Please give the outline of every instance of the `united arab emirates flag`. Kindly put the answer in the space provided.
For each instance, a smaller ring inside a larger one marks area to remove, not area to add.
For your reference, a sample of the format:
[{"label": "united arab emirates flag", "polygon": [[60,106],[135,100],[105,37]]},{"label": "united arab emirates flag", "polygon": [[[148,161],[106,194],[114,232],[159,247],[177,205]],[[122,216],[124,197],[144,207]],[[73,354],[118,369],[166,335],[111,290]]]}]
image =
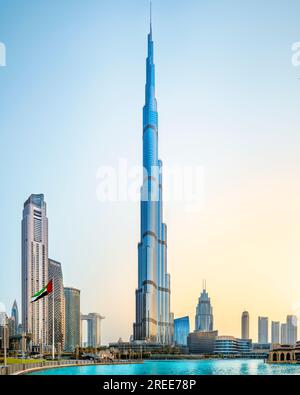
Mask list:
[{"label": "united arab emirates flag", "polygon": [[40,299],[50,294],[53,290],[52,280],[50,280],[47,285],[38,292],[32,296],[32,298],[31,303],[35,302]]}]

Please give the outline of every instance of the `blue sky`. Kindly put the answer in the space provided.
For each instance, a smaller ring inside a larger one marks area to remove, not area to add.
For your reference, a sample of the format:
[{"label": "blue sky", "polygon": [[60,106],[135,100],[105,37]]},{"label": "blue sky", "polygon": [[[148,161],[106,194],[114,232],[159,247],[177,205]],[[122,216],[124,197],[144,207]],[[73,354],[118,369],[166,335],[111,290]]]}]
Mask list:
[{"label": "blue sky", "polygon": [[[133,203],[100,204],[96,197],[98,166],[117,164],[119,158],[128,158],[130,164],[141,164],[142,144],[142,108],[144,101],[146,38],[148,30],[148,0],[43,0],[0,0],[0,39],[7,47],[7,68],[0,67],[0,147],[1,153],[0,300],[10,308],[15,297],[20,304],[20,245],[22,204],[31,193],[44,193],[48,205],[50,257],[63,263],[65,284],[82,289],[82,313],[97,311],[107,317],[104,323],[104,342],[131,335],[134,313],[134,293],[137,275],[137,246],[139,235],[139,206]],[[272,184],[269,179],[285,181],[276,185],[271,204],[286,208],[299,180],[299,109],[300,69],[291,65],[291,45],[300,39],[299,19],[300,1],[216,0],[153,0],[155,55],[160,132],[160,156],[168,166],[186,164],[203,166],[206,174],[206,199],[212,206],[199,217],[187,218],[180,206],[167,205],[165,209],[166,220],[169,226],[169,265],[173,283],[173,311],[178,315],[190,313],[192,320],[203,277],[207,278],[215,304],[216,322],[220,329],[238,335],[241,309],[251,303],[248,296],[241,297],[241,305],[231,303],[237,295],[218,295],[218,274],[234,288],[232,273],[239,272],[240,262],[232,249],[232,265],[227,275],[222,267],[212,265],[208,269],[211,250],[206,247],[216,239],[215,250],[219,249],[212,224],[222,227],[209,213],[218,211],[214,206],[220,197],[240,196],[241,207],[247,207],[245,179],[255,188],[257,178],[264,187],[255,198],[267,205]],[[262,289],[272,266],[273,254],[265,272],[260,273],[261,295],[270,304],[274,299],[275,291],[266,297]],[[290,305],[297,302],[296,291],[278,307],[278,319],[282,320]],[[179,246],[191,240],[190,228],[195,236],[193,255],[185,263],[186,251]],[[297,228],[299,212],[295,203],[295,211],[289,212],[290,220]],[[183,302],[183,291],[189,283],[192,273],[191,297]],[[221,312],[232,308],[233,323],[227,323]],[[197,237],[208,241],[200,252]],[[281,250],[283,266],[290,248]],[[251,290],[256,280],[255,272],[247,284]],[[279,268],[273,283],[278,284],[282,276]],[[300,254],[295,250],[292,260],[297,262]],[[261,314],[277,313],[266,308]],[[239,219],[239,212],[233,210],[232,215]],[[261,248],[256,246],[255,251],[260,256]],[[253,306],[253,315],[260,313]],[[278,197],[276,190],[285,192]]]}]

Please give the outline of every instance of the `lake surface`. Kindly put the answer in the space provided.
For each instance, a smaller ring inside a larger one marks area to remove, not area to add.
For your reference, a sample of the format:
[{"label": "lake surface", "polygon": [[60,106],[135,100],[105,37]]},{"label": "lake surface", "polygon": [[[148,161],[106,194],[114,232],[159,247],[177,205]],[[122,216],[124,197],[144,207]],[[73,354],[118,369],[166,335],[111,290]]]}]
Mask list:
[{"label": "lake surface", "polygon": [[231,360],[191,360],[169,361],[146,361],[141,364],[113,365],[93,365],[56,368],[33,372],[29,375],[300,375],[300,365],[270,365],[263,362],[263,360],[239,359]]}]

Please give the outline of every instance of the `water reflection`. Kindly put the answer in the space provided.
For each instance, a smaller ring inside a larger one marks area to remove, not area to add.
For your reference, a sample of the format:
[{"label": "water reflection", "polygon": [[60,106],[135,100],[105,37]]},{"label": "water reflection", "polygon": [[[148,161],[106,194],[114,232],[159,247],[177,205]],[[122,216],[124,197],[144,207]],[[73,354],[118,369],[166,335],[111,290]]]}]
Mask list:
[{"label": "water reflection", "polygon": [[58,368],[34,372],[30,375],[300,375],[300,365],[271,365],[267,364],[262,360],[245,360],[232,359],[228,360],[194,360],[172,361],[147,361],[141,364],[115,365],[102,365]]}]

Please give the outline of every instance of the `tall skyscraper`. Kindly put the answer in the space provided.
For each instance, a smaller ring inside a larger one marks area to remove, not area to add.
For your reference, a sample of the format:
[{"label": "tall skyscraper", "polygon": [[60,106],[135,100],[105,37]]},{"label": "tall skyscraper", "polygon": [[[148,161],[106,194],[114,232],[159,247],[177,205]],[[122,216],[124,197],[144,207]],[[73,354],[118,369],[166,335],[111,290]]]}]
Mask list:
[{"label": "tall skyscraper", "polygon": [[136,320],[134,324],[134,340],[142,340],[162,344],[171,344],[173,339],[173,329],[172,316],[170,312],[170,276],[167,272],[167,228],[163,221],[162,186],[162,163],[158,158],[158,121],[157,102],[155,96],[155,80],[154,47],[152,36],[152,22],[150,22],[150,32],[148,36],[148,55],[146,65],[147,70],[146,74],[145,105],[143,111],[143,156],[144,178],[141,190],[141,238],[138,248],[138,287],[136,291]]},{"label": "tall skyscraper", "polygon": [[80,328],[81,324],[80,317],[80,290],[74,288],[68,287],[64,287],[65,307],[65,351],[72,352],[78,347],[80,346]]},{"label": "tall skyscraper", "polygon": [[286,323],[282,323],[281,326],[281,339],[280,343],[283,345],[287,345],[288,344],[287,337],[287,325]]},{"label": "tall skyscraper", "polygon": [[249,339],[249,315],[248,311],[244,311],[242,314],[241,323],[241,338],[244,339]]},{"label": "tall skyscraper", "polygon": [[23,331],[32,334],[32,343],[33,347],[38,347],[41,351],[48,343],[48,298],[46,297],[41,299],[35,303],[31,303],[31,297],[48,283],[48,219],[46,215],[46,204],[43,194],[32,194],[24,204],[22,224],[22,317]]},{"label": "tall skyscraper", "polygon": [[190,317],[186,316],[184,317],[175,319],[174,322],[174,339],[175,345],[182,346],[187,346],[187,339],[190,332],[190,327],[189,318]]},{"label": "tall skyscraper", "polygon": [[276,321],[272,321],[271,326],[271,340],[272,344],[279,344],[280,342],[280,322]]},{"label": "tall skyscraper", "polygon": [[198,304],[196,308],[195,323],[195,331],[213,331],[213,308],[212,308],[210,299],[206,290],[206,283],[204,282],[203,286],[203,290],[198,300]]},{"label": "tall skyscraper", "polygon": [[[101,347],[101,321],[106,317],[104,317],[97,313],[90,313],[87,315],[81,315],[81,323],[86,320],[87,324],[87,341],[85,345],[88,347],[92,347],[95,348]],[[82,328],[81,326],[81,334],[83,333]],[[83,341],[80,342],[83,344]]]},{"label": "tall skyscraper", "polygon": [[65,310],[64,295],[63,276],[61,264],[55,260],[49,259],[48,264],[48,276],[49,280],[52,280],[53,291],[48,300],[49,318],[49,344],[53,345],[53,297],[54,299],[54,344],[57,351],[60,349],[63,350],[64,348],[65,332]]},{"label": "tall skyscraper", "polygon": [[17,334],[19,330],[19,315],[18,308],[16,300],[15,300],[12,307],[11,314],[11,318],[15,319],[14,320],[14,324],[15,328],[14,329],[14,333]]},{"label": "tall skyscraper", "polygon": [[294,345],[296,344],[297,340],[297,316],[293,315],[288,315],[287,318],[286,322],[287,326],[287,344]]},{"label": "tall skyscraper", "polygon": [[258,343],[261,344],[267,344],[268,342],[268,317],[258,317]]}]

